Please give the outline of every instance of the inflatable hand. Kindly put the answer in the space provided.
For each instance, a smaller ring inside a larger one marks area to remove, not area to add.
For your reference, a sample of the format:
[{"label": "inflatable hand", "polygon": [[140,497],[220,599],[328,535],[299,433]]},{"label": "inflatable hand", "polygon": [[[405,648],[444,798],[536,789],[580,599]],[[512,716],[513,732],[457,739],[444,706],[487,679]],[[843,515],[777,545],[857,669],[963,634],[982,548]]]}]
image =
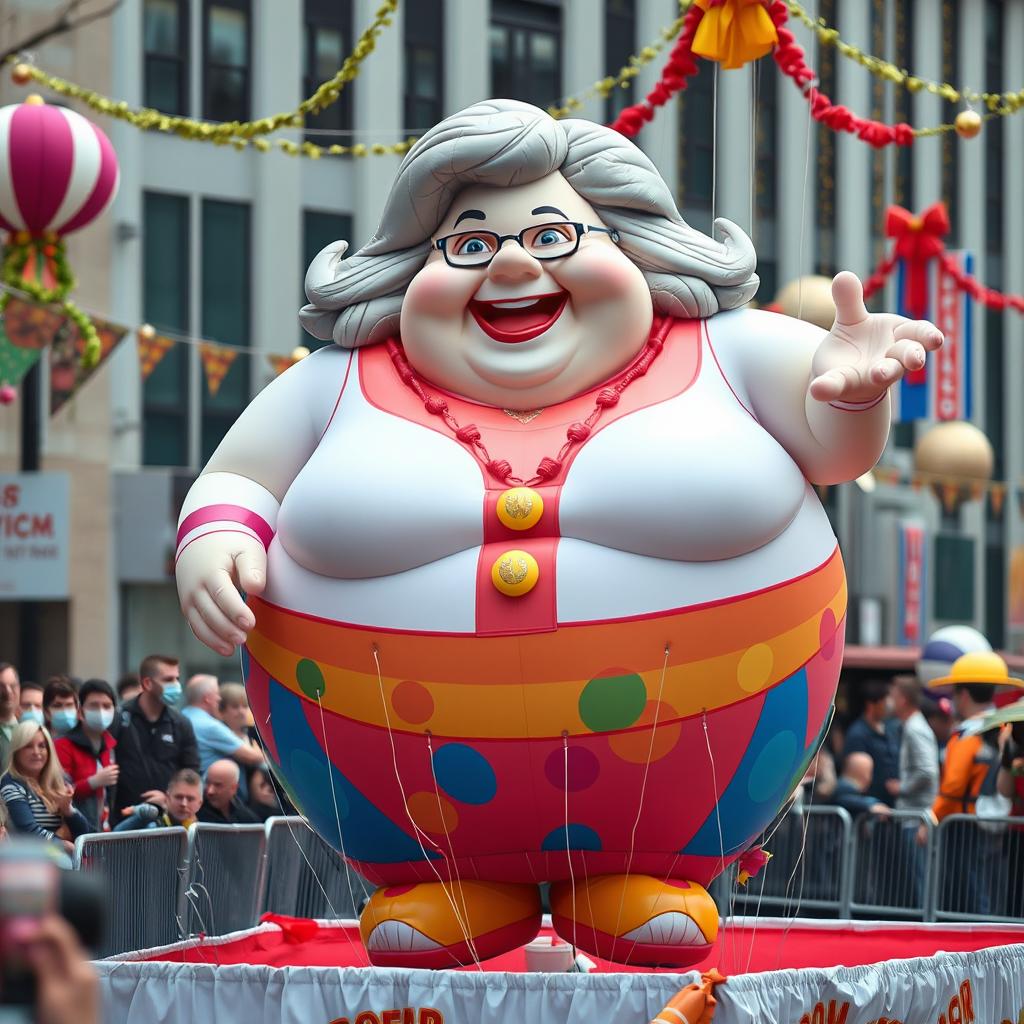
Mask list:
[{"label": "inflatable hand", "polygon": [[237,645],[244,643],[248,632],[255,624],[255,618],[238,591],[256,595],[263,591],[266,579],[266,551],[258,540],[242,532],[216,532],[197,538],[182,550],[176,565],[176,576],[180,605],[193,633],[202,643],[223,656],[230,656]]},{"label": "inflatable hand", "polygon": [[864,306],[862,282],[851,272],[841,272],[833,280],[832,293],[836,308],[836,319],[831,331],[822,342],[813,358],[810,394],[819,401],[865,405],[879,399],[891,385],[899,381],[907,371],[917,371],[925,365],[926,352],[937,350],[943,343],[942,334],[929,321],[912,321],[894,314],[871,314]]}]

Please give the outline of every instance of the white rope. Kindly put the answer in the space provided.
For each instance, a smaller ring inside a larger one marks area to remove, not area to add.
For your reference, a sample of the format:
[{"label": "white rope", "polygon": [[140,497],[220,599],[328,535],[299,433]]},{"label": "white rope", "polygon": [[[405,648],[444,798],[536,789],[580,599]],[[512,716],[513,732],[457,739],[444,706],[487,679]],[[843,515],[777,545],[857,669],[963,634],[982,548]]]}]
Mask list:
[{"label": "white rope", "polygon": [[563,741],[564,795],[565,834],[567,859],[571,886],[572,926],[573,934],[572,948],[574,964],[578,949],[577,936],[576,886],[570,846],[569,829],[568,794],[568,733],[563,731],[562,735]]}]

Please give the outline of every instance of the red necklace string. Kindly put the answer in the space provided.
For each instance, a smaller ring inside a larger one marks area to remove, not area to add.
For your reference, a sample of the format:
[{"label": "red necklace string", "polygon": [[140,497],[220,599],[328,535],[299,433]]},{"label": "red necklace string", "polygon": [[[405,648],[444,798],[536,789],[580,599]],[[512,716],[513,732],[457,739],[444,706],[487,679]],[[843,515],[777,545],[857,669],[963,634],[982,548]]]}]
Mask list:
[{"label": "red necklace string", "polygon": [[474,455],[495,479],[506,485],[536,486],[553,480],[561,473],[566,458],[572,449],[586,441],[605,409],[616,406],[622,394],[636,379],[645,375],[661,351],[672,321],[668,316],[654,322],[647,344],[620,377],[600,390],[596,396],[594,410],[583,420],[570,424],[566,432],[566,441],[554,458],[544,457],[537,466],[534,476],[527,480],[513,475],[511,465],[506,459],[492,458],[482,440],[481,430],[473,423],[461,427],[450,413],[447,402],[439,396],[428,394],[419,378],[408,362],[401,346],[390,338],[385,345],[400,380],[419,397],[428,413],[440,417],[458,441],[470,447]]}]

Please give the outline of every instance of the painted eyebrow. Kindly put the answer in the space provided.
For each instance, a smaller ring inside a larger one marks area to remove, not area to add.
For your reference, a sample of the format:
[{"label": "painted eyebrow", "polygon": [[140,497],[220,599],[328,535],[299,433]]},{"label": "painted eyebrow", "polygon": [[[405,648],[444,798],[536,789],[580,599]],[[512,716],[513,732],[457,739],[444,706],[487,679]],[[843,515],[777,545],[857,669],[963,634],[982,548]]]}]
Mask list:
[{"label": "painted eyebrow", "polygon": [[566,214],[557,208],[552,206],[541,206],[530,211],[532,215],[547,214],[556,214],[566,220],[568,219]]},{"label": "painted eyebrow", "polygon": [[459,226],[457,225],[466,219],[472,219],[485,220],[486,216],[482,211],[474,209],[468,209],[461,213],[455,222],[454,226]]}]

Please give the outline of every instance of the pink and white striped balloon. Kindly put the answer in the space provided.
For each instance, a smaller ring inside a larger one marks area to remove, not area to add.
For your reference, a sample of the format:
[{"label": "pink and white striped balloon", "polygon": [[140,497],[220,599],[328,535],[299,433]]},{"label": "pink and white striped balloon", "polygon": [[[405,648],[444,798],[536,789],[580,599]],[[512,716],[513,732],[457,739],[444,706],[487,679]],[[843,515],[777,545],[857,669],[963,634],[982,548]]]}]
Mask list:
[{"label": "pink and white striped balloon", "polygon": [[47,232],[63,235],[84,227],[103,212],[115,197],[119,181],[119,169],[116,154],[107,136],[89,120],[68,108],[40,103],[23,103],[0,108],[0,226],[12,232],[27,231],[34,236]]}]

